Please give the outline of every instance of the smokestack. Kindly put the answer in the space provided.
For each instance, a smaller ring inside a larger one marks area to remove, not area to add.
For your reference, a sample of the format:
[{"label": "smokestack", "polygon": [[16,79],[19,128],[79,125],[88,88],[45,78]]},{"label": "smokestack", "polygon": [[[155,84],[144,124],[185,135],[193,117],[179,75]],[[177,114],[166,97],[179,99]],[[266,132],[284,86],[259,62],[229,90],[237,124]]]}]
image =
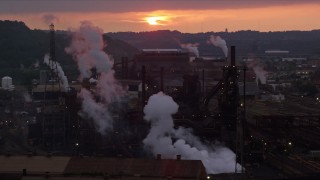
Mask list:
[{"label": "smokestack", "polygon": [[123,56],[121,59],[121,64],[122,72],[121,70],[122,74],[122,78],[124,79],[125,77],[125,59]]},{"label": "smokestack", "polygon": [[231,62],[230,66],[232,67],[235,66],[235,46],[231,46]]},{"label": "smokestack", "polygon": [[181,155],[178,155],[176,156],[177,160],[181,160]]},{"label": "smokestack", "polygon": [[128,79],[128,57],[126,57],[124,58],[125,62],[125,79]]},{"label": "smokestack", "polygon": [[145,86],[145,75],[146,73],[145,66],[142,66],[141,74],[142,86],[142,107],[144,107],[146,99],[146,95],[145,88],[146,84]]},{"label": "smokestack", "polygon": [[49,27],[50,29],[50,60],[54,61],[56,60],[55,53],[55,32],[54,25],[52,22]]},{"label": "smokestack", "polygon": [[157,154],[157,155],[156,159],[159,160],[161,160],[161,154]]},{"label": "smokestack", "polygon": [[204,98],[205,96],[205,83],[204,85],[205,81],[205,72],[203,68],[202,71],[202,93]]},{"label": "smokestack", "polygon": [[22,176],[27,176],[27,170],[26,169],[22,169]]},{"label": "smokestack", "polygon": [[163,79],[164,67],[161,67],[160,70],[160,91],[164,92],[162,91],[164,91],[163,83]]}]

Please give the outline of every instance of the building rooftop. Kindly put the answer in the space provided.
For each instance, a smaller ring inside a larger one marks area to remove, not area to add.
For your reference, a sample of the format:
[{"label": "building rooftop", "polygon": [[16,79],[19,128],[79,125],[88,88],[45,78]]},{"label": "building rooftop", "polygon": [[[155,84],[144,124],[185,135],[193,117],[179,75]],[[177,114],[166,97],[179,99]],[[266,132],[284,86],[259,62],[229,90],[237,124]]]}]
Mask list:
[{"label": "building rooftop", "polygon": [[[46,174],[52,176],[52,179],[60,180],[69,179],[73,180],[75,176],[79,176],[75,179],[84,179],[88,180],[101,178],[101,176],[119,176],[125,179],[137,179],[137,177],[141,178],[150,179],[172,177],[172,179],[204,179],[206,176],[205,168],[200,160],[185,160],[163,159],[145,159],[123,158],[90,157],[83,157],[41,156],[0,156],[0,174],[22,174],[24,168],[29,176],[22,177],[23,180],[36,179],[43,179]],[[61,177],[67,175],[69,177]]]},{"label": "building rooftop", "polygon": [[37,173],[45,172],[58,173],[63,173],[65,169],[71,158],[69,157],[56,157],[36,156],[0,156],[0,173],[7,173],[17,172],[21,173],[24,168],[28,171],[26,172]]},{"label": "building rooftop", "polygon": [[205,170],[203,165],[200,160],[180,160],[164,159],[160,160],[152,159],[144,159],[122,158],[96,158],[92,157],[88,158],[73,158],[72,159],[66,168],[65,173],[75,173],[79,172],[92,173],[100,172],[103,173],[124,175],[129,176],[137,176],[137,175],[145,177],[164,177],[168,176],[175,177],[185,177],[197,179],[205,175]]}]

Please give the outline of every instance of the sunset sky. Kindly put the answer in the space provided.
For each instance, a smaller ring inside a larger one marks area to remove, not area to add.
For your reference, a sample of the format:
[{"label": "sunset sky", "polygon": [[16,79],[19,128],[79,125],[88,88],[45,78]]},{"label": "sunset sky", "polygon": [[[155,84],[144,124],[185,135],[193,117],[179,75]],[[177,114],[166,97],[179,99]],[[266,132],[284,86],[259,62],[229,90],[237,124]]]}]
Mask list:
[{"label": "sunset sky", "polygon": [[247,30],[272,31],[301,30],[307,30],[320,29],[320,0],[0,0],[0,20],[17,20],[25,22],[30,28],[47,29],[50,22],[54,23],[57,29],[62,29],[64,30],[78,27],[81,21],[90,21],[95,25],[99,26],[106,32],[129,31],[147,31],[163,29],[176,30],[183,32],[191,32],[224,31],[227,27],[229,31]]}]

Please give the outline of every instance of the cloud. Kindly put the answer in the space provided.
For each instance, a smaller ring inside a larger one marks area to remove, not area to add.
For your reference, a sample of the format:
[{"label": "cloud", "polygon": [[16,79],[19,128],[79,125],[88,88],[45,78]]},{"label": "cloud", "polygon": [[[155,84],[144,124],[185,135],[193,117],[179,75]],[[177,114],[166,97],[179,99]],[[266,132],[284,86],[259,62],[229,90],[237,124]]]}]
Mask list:
[{"label": "cloud", "polygon": [[1,0],[0,13],[40,13],[71,12],[111,12],[115,13],[128,12],[143,12],[159,10],[182,10],[217,9],[227,9],[250,8],[258,7],[279,6],[301,4],[318,3],[318,0],[303,0],[305,1],[297,0],[272,0],[268,1],[262,0],[224,0],[226,1],[218,0],[103,0],[93,0],[89,1],[83,0],[71,0],[59,1],[41,0],[43,1],[35,0],[31,0],[27,1],[23,0],[15,0],[9,1]]}]

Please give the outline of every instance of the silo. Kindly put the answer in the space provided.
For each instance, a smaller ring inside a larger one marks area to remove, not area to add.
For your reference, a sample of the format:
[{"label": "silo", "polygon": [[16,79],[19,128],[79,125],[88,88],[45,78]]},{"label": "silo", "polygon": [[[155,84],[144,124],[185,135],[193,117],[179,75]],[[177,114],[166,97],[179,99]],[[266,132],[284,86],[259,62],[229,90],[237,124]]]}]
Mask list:
[{"label": "silo", "polygon": [[12,78],[8,76],[6,76],[2,78],[2,80],[1,85],[3,89],[12,89],[13,85],[12,87]]}]

